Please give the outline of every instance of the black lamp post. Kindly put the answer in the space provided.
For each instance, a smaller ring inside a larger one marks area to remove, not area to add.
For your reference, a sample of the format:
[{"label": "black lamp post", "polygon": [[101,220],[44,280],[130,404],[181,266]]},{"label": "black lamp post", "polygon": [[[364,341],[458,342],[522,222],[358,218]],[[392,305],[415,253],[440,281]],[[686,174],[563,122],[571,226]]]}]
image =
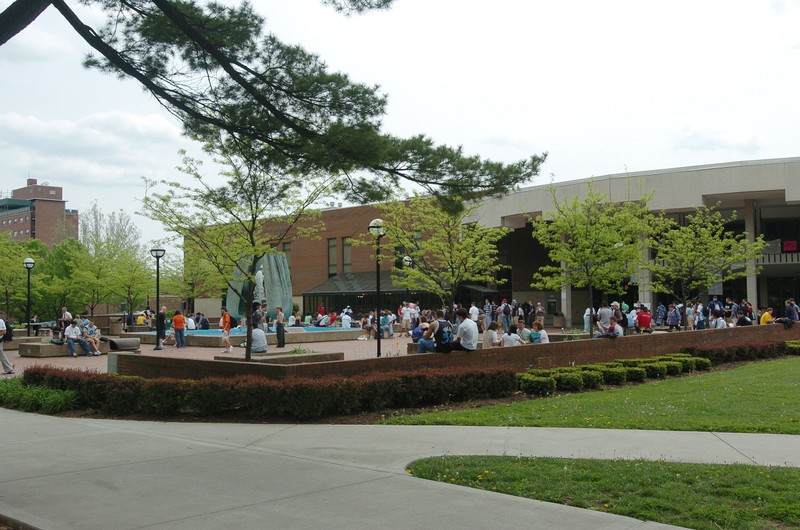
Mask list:
[{"label": "black lamp post", "polygon": [[381,291],[380,268],[380,238],[385,236],[384,221],[378,218],[371,221],[368,229],[375,239],[376,255],[376,321],[377,357],[381,357],[381,341],[382,331],[380,323],[380,299]]},{"label": "black lamp post", "polygon": [[35,265],[35,260],[29,257],[24,259],[23,264],[27,271],[27,305],[26,312],[27,332],[27,336],[30,337],[31,335],[31,286],[30,279],[31,271]]},{"label": "black lamp post", "polygon": [[[156,259],[157,266],[156,283],[156,304],[157,316],[160,312],[160,259],[164,257],[166,250],[162,247],[158,247],[150,250],[150,254]],[[158,315],[157,317],[157,338],[154,350],[162,350],[161,338],[159,334],[158,325]],[[164,321],[164,326],[167,324]]]}]

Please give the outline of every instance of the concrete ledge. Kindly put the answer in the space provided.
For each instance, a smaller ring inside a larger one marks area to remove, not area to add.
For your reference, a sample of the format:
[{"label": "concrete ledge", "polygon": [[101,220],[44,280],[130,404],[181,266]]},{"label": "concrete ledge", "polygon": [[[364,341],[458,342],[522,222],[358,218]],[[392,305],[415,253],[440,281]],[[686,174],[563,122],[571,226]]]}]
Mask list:
[{"label": "concrete ledge", "polygon": [[[285,344],[300,344],[320,342],[356,340],[364,332],[358,328],[342,331],[339,327],[331,331],[320,331],[308,332],[301,328],[287,328],[285,339]],[[222,348],[223,344],[221,335],[186,335],[186,346]],[[120,338],[139,338],[142,344],[156,344],[156,334],[144,333],[122,333]],[[247,339],[245,334],[230,335],[230,342],[235,347],[239,346]],[[277,337],[275,333],[267,333],[267,339],[268,345],[277,345]]]},{"label": "concrete ledge", "polygon": [[[20,345],[19,354],[22,357],[33,357],[37,358],[69,356],[71,355],[67,344],[60,345],[48,343],[25,343]],[[104,354],[109,354],[109,343],[100,341],[100,352]],[[78,343],[75,347],[77,355],[85,355],[84,351]]]},{"label": "concrete ledge", "polygon": [[305,354],[253,354],[250,361],[245,361],[243,353],[239,355],[218,355],[213,358],[216,360],[224,361],[247,362],[274,364],[299,364],[317,362],[321,362],[340,361],[344,360],[344,352],[323,353],[313,352]]},{"label": "concrete ledge", "polygon": [[35,337],[37,336],[31,337],[24,336],[18,337],[15,335],[12,341],[3,343],[3,348],[5,352],[11,351],[15,351],[19,350],[20,346],[23,344],[48,343],[51,340],[50,337]]}]

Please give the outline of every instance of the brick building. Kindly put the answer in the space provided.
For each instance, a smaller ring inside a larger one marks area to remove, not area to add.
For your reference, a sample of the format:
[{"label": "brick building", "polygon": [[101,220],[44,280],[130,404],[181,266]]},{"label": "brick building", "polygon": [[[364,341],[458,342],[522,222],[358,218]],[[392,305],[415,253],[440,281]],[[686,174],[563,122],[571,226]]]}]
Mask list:
[{"label": "brick building", "polygon": [[69,238],[78,238],[78,211],[66,209],[66,202],[63,198],[63,189],[46,183],[38,184],[37,179],[29,178],[25,187],[14,189],[10,197],[0,198],[0,232],[8,232],[12,240],[19,241],[30,239],[39,239],[49,247]]}]

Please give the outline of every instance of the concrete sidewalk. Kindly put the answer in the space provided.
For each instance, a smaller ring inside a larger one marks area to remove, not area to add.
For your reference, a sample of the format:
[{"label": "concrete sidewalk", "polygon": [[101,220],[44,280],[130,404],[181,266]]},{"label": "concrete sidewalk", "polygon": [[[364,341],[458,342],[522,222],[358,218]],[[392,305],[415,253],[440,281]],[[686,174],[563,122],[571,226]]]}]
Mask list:
[{"label": "concrete sidewalk", "polygon": [[727,463],[735,462],[800,466],[800,436],[574,429],[232,424],[191,424],[55,418],[0,409],[0,477],[0,514],[42,529],[168,528],[172,529],[239,528],[564,528],[653,529],[667,526],[601,513],[418,479],[405,474],[406,465],[417,458],[447,454],[491,454],[613,458],[638,458]]}]

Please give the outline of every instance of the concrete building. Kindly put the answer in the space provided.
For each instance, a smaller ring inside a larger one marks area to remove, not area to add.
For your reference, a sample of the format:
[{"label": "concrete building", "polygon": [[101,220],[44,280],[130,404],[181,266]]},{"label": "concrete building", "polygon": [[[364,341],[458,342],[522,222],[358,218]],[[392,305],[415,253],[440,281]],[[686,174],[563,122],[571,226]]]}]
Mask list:
[{"label": "concrete building", "polygon": [[[595,190],[605,194],[614,202],[639,199],[645,194],[654,193],[649,205],[655,211],[663,211],[680,221],[697,207],[720,204],[722,213],[737,211],[737,218],[732,227],[752,235],[763,234],[770,243],[766,253],[757,263],[763,270],[758,276],[750,275],[746,279],[726,283],[722,288],[724,295],[737,299],[746,298],[755,306],[783,308],[783,299],[800,295],[800,254],[797,249],[800,238],[800,157],[716,164],[602,176],[554,184],[558,199],[586,195],[588,180],[592,181]],[[559,293],[530,290],[531,277],[538,266],[545,263],[544,249],[532,239],[528,219],[553,210],[553,204],[548,184],[520,189],[506,197],[483,200],[474,217],[486,226],[505,226],[514,229],[500,253],[511,267],[508,278],[512,296],[520,300],[547,301],[548,309],[565,313],[568,326],[582,321],[582,315],[589,302],[587,291],[566,289]],[[646,286],[648,279],[646,271],[639,271],[642,286],[629,292],[630,301],[639,300],[651,307],[656,297]]]},{"label": "concrete building", "polygon": [[66,202],[63,198],[63,191],[61,187],[51,186],[47,183],[38,184],[37,179],[29,178],[25,187],[14,189],[10,197],[0,198],[0,231],[9,233],[12,240],[21,241],[29,239],[39,239],[49,247],[69,238],[78,238],[78,211],[66,209]]},{"label": "concrete building", "polygon": [[[756,306],[782,308],[784,298],[800,296],[800,254],[797,250],[800,239],[800,158],[727,163],[602,176],[554,184],[557,198],[584,197],[590,179],[596,191],[606,194],[611,201],[634,200],[652,192],[650,206],[681,221],[697,207],[719,204],[724,215],[737,211],[737,220],[730,224],[732,229],[753,234],[763,234],[770,243],[768,250],[758,263],[763,268],[761,274],[726,283],[721,292],[738,300],[745,297]],[[363,309],[374,307],[375,277],[374,246],[354,246],[350,240],[366,233],[370,221],[381,216],[381,211],[372,205],[322,210],[320,219],[324,226],[315,238],[303,238],[282,243],[280,250],[286,253],[290,268],[294,302],[305,312],[312,312],[321,302],[327,308],[338,312],[346,305]],[[582,323],[582,315],[589,302],[587,290],[537,291],[530,287],[534,271],[549,262],[546,250],[533,238],[528,219],[554,210],[548,183],[520,189],[504,197],[484,199],[472,219],[488,226],[504,226],[514,229],[499,245],[500,261],[511,267],[501,273],[507,281],[497,288],[472,285],[460,293],[459,300],[464,303],[481,302],[486,296],[498,302],[503,297],[523,301],[542,302],[550,315],[556,312],[564,313],[568,326]],[[385,260],[381,265],[382,308],[395,308],[403,300],[420,300],[425,307],[437,307],[441,302],[425,293],[398,287],[391,283],[392,260]],[[647,272],[639,271],[639,285],[633,284],[625,297],[613,296],[616,300],[641,301],[651,307],[660,297],[647,288]]]}]

